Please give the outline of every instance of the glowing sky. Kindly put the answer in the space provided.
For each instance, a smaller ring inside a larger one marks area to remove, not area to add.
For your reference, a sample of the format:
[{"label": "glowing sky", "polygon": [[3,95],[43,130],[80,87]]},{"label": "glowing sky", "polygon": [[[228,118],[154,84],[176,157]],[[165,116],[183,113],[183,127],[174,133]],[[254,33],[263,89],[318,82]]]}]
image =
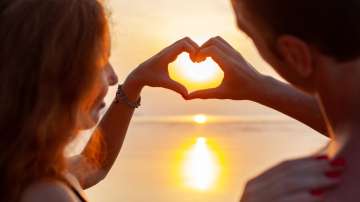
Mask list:
[{"label": "glowing sky", "polygon": [[[205,40],[211,37],[219,35],[226,39],[248,59],[260,72],[275,75],[271,69],[259,56],[251,41],[241,32],[237,29],[230,2],[230,0],[151,0],[108,0],[108,7],[111,18],[112,36],[112,56],[111,60],[121,81],[135,67],[165,47],[187,35],[192,38]],[[226,115],[280,115],[268,109],[250,102],[212,101],[199,101],[185,102],[176,94],[166,90],[145,88],[143,95],[143,107],[137,111],[136,115],[177,115],[203,113]],[[114,93],[114,89],[112,89],[107,98],[108,104]]]}]

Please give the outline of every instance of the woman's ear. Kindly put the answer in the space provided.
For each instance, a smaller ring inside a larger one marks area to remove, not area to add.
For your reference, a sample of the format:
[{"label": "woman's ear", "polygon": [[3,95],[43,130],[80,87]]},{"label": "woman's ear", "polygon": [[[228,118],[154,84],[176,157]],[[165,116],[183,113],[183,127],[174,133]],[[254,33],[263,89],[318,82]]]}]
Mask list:
[{"label": "woman's ear", "polygon": [[289,68],[293,68],[301,78],[308,78],[313,72],[314,71],[312,63],[312,56],[310,47],[305,42],[298,38],[293,36],[287,35],[283,35],[285,36],[280,36],[277,41],[277,47],[278,51],[282,58]]}]

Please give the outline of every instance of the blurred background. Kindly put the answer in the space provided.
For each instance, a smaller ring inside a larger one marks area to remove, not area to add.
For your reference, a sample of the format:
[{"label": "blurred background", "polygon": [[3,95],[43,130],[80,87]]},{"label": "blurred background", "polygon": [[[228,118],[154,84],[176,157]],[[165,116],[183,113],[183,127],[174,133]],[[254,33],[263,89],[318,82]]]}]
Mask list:
[{"label": "blurred background", "polygon": [[[210,202],[239,201],[246,181],[285,159],[298,157],[314,153],[329,141],[316,132],[296,121],[277,112],[249,101],[210,100],[204,101],[185,101],[174,92],[157,88],[145,88],[142,95],[142,106],[136,112],[122,150],[111,172],[105,180],[87,192],[91,201],[113,202],[117,201],[138,202],[146,201],[171,202]],[[111,21],[112,37],[112,54],[111,61],[119,77],[121,82],[131,70],[164,48],[183,37],[188,36],[200,43],[214,36],[221,36],[234,46],[259,72],[279,78],[260,57],[252,43],[247,36],[237,29],[230,0],[107,0],[107,6]],[[72,148],[73,152],[78,151],[85,142],[91,131],[86,131],[84,136],[79,139]],[[108,107],[114,97],[116,88],[112,88],[106,99]],[[186,62],[175,63],[182,68],[186,68]]]}]

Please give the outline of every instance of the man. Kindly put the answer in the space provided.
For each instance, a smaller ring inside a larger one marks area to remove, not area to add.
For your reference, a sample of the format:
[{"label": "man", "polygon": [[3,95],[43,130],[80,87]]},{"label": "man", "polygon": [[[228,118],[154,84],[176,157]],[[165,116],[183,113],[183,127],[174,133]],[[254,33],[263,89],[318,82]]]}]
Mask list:
[{"label": "man", "polygon": [[[327,191],[324,200],[331,202],[356,202],[360,201],[357,190],[360,185],[360,158],[356,158],[360,151],[360,78],[360,25],[358,21],[360,17],[360,2],[352,0],[337,1],[333,0],[327,1],[322,0],[314,1],[305,0],[301,1],[273,0],[232,0],[239,28],[245,32],[254,42],[262,57],[283,77],[292,84],[293,88],[256,72],[233,48],[220,38],[213,38],[203,45],[198,55],[199,61],[208,56],[216,60],[225,72],[224,82],[219,88],[199,91],[189,95],[189,99],[201,98],[240,99],[250,99],[283,112],[305,123],[320,132],[328,134],[333,140],[326,152],[330,158],[344,158],[347,162],[347,166],[342,178],[342,184],[335,189]],[[337,164],[345,165],[344,161],[338,159]]]}]

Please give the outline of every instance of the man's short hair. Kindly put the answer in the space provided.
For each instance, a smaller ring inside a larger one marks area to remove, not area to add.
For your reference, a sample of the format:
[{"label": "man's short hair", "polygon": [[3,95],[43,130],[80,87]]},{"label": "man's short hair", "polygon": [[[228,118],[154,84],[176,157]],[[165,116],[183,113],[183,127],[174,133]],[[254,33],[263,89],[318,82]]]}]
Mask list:
[{"label": "man's short hair", "polygon": [[270,30],[275,37],[285,34],[289,34],[300,38],[316,47],[323,53],[335,58],[340,61],[345,61],[355,59],[360,56],[360,0],[234,0],[241,1],[249,11],[253,17],[257,18],[262,23]]}]

